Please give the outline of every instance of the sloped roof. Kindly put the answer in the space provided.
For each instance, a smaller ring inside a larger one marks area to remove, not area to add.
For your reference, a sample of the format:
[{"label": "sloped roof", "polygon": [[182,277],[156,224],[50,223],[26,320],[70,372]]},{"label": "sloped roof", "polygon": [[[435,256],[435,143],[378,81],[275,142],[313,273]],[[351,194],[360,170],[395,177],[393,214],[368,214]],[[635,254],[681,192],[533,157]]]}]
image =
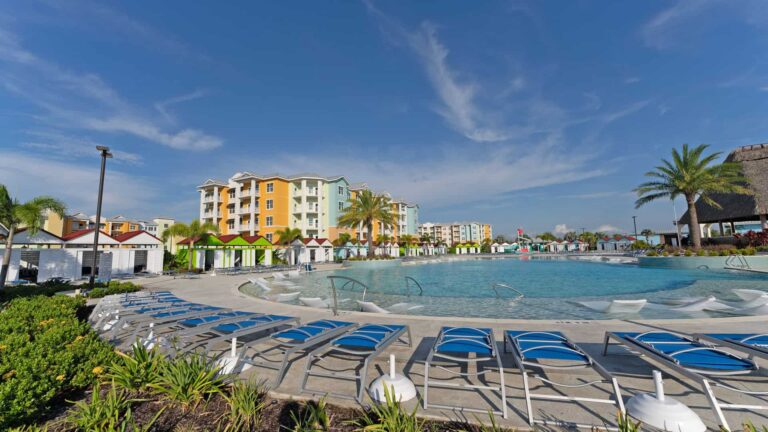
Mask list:
[{"label": "sloped roof", "polygon": [[131,231],[115,236],[114,239],[121,243],[125,242],[136,237],[141,235],[145,235],[150,237],[158,242],[162,242],[162,240],[151,234],[143,230],[134,230],[136,231]]},{"label": "sloped roof", "polygon": [[[740,162],[745,176],[754,195],[744,195],[728,193],[709,194],[711,198],[723,208],[720,209],[710,206],[698,199],[696,203],[697,215],[700,223],[712,223],[720,221],[732,221],[755,220],[762,214],[768,214],[768,144],[756,144],[735,149],[726,157],[725,162]],[[688,224],[690,219],[688,209],[679,219],[680,224]]]},{"label": "sloped roof", "polygon": [[[59,244],[63,242],[62,238],[43,229],[39,229],[37,233],[33,236],[30,236],[28,228],[22,228],[14,233],[14,244]],[[2,232],[2,225],[0,225],[0,235]]]},{"label": "sloped roof", "polygon": [[228,234],[226,235],[221,235],[217,236],[218,239],[225,243],[227,243],[231,241],[240,236],[240,234]]},{"label": "sloped roof", "polygon": [[[81,230],[72,232],[60,238],[66,242],[78,243],[74,241],[85,236],[93,235],[95,228],[91,228],[89,229]],[[107,243],[118,244],[117,240],[104,231],[99,229],[99,243],[102,243],[103,240],[108,239],[112,241],[103,242]]]}]

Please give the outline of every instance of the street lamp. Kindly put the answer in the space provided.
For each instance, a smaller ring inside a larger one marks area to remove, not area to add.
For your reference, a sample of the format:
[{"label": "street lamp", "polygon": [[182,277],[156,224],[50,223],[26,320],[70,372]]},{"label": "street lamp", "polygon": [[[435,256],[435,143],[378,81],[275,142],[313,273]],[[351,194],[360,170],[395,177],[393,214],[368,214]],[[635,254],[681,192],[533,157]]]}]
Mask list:
[{"label": "street lamp", "polygon": [[634,230],[634,236],[637,241],[638,236],[637,231],[636,217],[638,216],[632,216],[633,220]]},{"label": "street lamp", "polygon": [[109,147],[103,146],[96,146],[96,149],[101,152],[101,166],[97,204],[96,218],[94,234],[93,251],[93,259],[91,268],[91,272],[89,280],[89,291],[94,288],[95,279],[98,260],[98,242],[100,230],[100,224],[102,205],[103,190],[105,173],[106,159],[113,156],[109,151]]}]

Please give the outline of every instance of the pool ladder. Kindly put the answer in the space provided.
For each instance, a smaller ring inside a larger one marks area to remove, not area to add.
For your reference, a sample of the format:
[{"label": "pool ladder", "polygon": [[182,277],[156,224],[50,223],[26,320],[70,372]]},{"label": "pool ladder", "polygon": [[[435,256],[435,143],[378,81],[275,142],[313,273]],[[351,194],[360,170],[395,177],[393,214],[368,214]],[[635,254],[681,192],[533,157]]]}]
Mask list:
[{"label": "pool ladder", "polygon": [[497,299],[501,299],[502,297],[500,293],[500,289],[503,290],[507,290],[511,291],[517,295],[510,302],[516,302],[522,299],[525,295],[520,291],[508,285],[503,283],[496,282],[491,284],[491,287],[494,292]]}]

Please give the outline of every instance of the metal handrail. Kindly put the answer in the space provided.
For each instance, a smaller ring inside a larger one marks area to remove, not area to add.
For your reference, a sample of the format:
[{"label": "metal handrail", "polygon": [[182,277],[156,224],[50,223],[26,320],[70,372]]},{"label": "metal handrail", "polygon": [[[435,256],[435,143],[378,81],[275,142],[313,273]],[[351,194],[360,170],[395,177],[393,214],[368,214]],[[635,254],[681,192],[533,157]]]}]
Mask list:
[{"label": "metal handrail", "polygon": [[501,283],[496,282],[496,283],[491,284],[491,287],[494,291],[496,295],[496,298],[500,299],[502,298],[500,294],[498,288],[502,288],[510,290],[516,293],[518,295],[511,301],[517,301],[524,298],[524,293],[508,285]]},{"label": "metal handrail", "polygon": [[337,293],[336,280],[340,280],[345,281],[338,289],[345,289],[347,285],[352,284],[354,290],[354,285],[358,285],[363,288],[362,295],[362,301],[365,301],[366,292],[370,289],[367,285],[363,283],[358,280],[348,277],[344,276],[327,276],[331,284],[331,288],[333,300],[333,310],[334,316],[338,316],[338,304]]},{"label": "metal handrail", "polygon": [[415,279],[409,276],[405,276],[406,286],[406,293],[409,297],[410,295],[410,288],[409,281],[413,282],[419,290],[419,294],[417,295],[422,296],[423,294],[423,289],[419,282]]},{"label": "metal handrail", "polygon": [[[740,254],[733,254],[726,259],[725,266],[731,268],[747,270],[752,270],[748,262],[744,256]],[[734,265],[734,260],[736,262]]]}]

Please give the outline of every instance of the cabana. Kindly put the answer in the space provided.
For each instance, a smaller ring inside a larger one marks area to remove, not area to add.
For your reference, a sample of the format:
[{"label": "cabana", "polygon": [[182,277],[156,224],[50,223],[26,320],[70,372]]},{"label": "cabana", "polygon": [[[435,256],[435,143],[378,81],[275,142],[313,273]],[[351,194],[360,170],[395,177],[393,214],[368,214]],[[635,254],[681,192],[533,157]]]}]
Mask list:
[{"label": "cabana", "polygon": [[308,238],[300,240],[298,239],[293,241],[290,246],[292,250],[296,252],[294,255],[296,258],[296,264],[327,262],[333,261],[333,245],[328,239],[322,238]]},{"label": "cabana", "polygon": [[[8,280],[13,281],[22,279],[37,282],[41,282],[55,278],[77,280],[90,276],[93,258],[94,229],[76,231],[63,237],[59,237],[45,230],[39,230],[34,236],[30,236],[28,230],[22,229],[15,234],[9,269]],[[100,280],[109,280],[114,275],[126,275],[141,272],[158,273],[162,272],[163,258],[162,241],[144,231],[135,231],[123,234],[118,238],[112,237],[102,230],[99,235],[97,274]]]},{"label": "cabana", "polygon": [[[213,269],[249,267],[259,265],[272,265],[273,244],[261,236],[249,236],[245,237],[239,234],[217,236],[208,235],[195,239],[192,253],[193,267],[207,271]],[[188,237],[178,243],[177,259],[183,263],[187,263],[189,246],[191,242]]]},{"label": "cabana", "polygon": [[618,234],[612,236],[605,236],[597,241],[597,251],[624,251],[630,249],[631,245],[637,240],[631,236],[625,236]]},{"label": "cabana", "polygon": [[546,247],[548,252],[553,253],[560,253],[565,251],[566,249],[566,241],[553,240],[552,242],[546,243],[545,247]]}]

